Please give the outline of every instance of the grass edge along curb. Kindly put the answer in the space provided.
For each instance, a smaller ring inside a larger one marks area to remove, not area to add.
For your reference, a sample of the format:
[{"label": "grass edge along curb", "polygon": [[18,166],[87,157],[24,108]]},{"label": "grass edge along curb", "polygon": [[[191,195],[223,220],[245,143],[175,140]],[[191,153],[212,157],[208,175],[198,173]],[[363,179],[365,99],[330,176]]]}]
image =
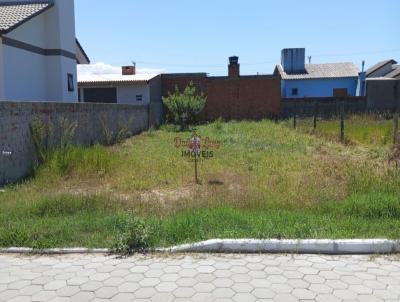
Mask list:
[{"label": "grass edge along curb", "polygon": [[[400,240],[376,239],[348,239],[336,240],[324,239],[286,240],[270,239],[266,240],[246,239],[214,239],[192,244],[185,244],[167,248],[157,248],[149,251],[169,253],[283,253],[306,254],[331,254],[335,255],[356,254],[391,254],[400,253]],[[103,254],[113,252],[109,249],[66,248],[45,249],[40,250],[29,248],[0,248],[0,254],[92,254]]]}]

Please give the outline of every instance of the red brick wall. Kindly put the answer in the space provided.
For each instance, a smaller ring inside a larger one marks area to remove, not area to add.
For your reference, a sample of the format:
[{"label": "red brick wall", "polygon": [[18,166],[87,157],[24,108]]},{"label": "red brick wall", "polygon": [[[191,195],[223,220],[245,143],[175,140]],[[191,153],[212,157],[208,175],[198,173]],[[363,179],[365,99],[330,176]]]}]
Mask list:
[{"label": "red brick wall", "polygon": [[202,115],[205,120],[213,120],[221,117],[226,120],[260,119],[274,117],[278,116],[280,112],[280,81],[279,77],[267,76],[242,76],[238,78],[220,77],[207,77],[204,75],[162,75],[162,91],[163,96],[167,96],[169,91],[173,91],[176,84],[181,90],[192,81],[198,89],[206,94],[207,98],[207,102]]}]

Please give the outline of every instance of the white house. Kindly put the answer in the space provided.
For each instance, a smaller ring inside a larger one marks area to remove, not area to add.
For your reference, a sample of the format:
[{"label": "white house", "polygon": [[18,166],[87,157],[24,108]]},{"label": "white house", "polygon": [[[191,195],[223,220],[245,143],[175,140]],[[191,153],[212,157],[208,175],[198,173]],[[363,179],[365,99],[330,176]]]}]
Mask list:
[{"label": "white house", "polygon": [[89,60],[75,36],[74,0],[40,0],[36,1],[30,0],[1,0],[0,5],[0,100],[15,101],[43,101],[74,102],[78,101],[77,76],[77,63],[88,64]]},{"label": "white house", "polygon": [[79,101],[82,102],[107,103],[112,103],[138,105],[148,105],[150,102],[153,103],[161,102],[161,75],[157,74],[136,74],[136,66],[123,66],[121,74],[104,74],[100,75],[92,74],[79,76],[78,80],[79,94]]}]

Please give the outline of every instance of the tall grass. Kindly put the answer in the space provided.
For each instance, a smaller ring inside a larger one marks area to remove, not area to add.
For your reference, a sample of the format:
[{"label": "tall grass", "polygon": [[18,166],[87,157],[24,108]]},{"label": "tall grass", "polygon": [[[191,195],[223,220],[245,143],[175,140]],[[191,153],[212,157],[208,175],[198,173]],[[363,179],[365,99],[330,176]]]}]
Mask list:
[{"label": "tall grass", "polygon": [[108,149],[100,145],[96,145],[90,148],[79,146],[69,146],[65,148],[56,150],[50,153],[47,160],[39,169],[37,173],[40,177],[57,177],[74,176],[79,177],[90,176],[101,177],[110,173],[116,168],[117,164],[112,152]]},{"label": "tall grass", "polygon": [[[345,136],[348,142],[370,146],[386,146],[391,144],[393,140],[393,132],[392,121],[385,116],[372,114],[362,114],[360,115],[350,115],[345,117]],[[338,142],[340,138],[339,136],[340,130],[340,121],[338,118],[328,119],[323,119],[319,118],[317,121],[317,128],[313,130],[313,118],[298,118],[297,123],[297,129],[305,133],[311,134],[330,139],[331,141]],[[293,126],[293,121],[286,121],[282,123],[289,127]]]}]

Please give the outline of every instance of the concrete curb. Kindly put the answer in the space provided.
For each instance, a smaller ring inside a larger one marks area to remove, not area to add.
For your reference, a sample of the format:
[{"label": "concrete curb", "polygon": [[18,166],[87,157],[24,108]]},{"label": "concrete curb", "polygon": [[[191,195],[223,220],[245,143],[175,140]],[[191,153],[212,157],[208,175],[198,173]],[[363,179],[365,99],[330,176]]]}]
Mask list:
[{"label": "concrete curb", "polygon": [[265,240],[243,239],[236,240],[222,239],[215,239],[197,243],[177,246],[158,250],[160,251],[184,253],[191,252],[199,253],[203,252],[222,253],[289,253],[312,254],[383,254],[400,253],[400,241],[389,240],[385,239],[365,239],[343,240],[334,240],[324,239],[318,240],[314,239],[306,240],[281,240],[275,239]]},{"label": "concrete curb", "polygon": [[62,255],[69,254],[101,254],[108,253],[111,251],[108,249],[99,249],[77,248],[64,248],[44,249],[22,248],[13,247],[11,248],[0,248],[0,253],[7,254],[58,254]]},{"label": "concrete curb", "polygon": [[[331,254],[335,255],[350,254],[389,254],[400,253],[400,240],[374,239],[335,240],[325,239],[289,240],[267,239],[269,240],[241,239],[234,240],[230,239],[214,239],[206,241],[192,244],[186,244],[168,248],[157,248],[153,252],[170,253],[285,253],[308,254]],[[65,248],[47,249],[40,250],[29,248],[0,248],[0,254],[92,254],[104,254],[111,253],[110,249]]]}]

